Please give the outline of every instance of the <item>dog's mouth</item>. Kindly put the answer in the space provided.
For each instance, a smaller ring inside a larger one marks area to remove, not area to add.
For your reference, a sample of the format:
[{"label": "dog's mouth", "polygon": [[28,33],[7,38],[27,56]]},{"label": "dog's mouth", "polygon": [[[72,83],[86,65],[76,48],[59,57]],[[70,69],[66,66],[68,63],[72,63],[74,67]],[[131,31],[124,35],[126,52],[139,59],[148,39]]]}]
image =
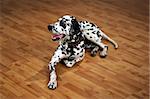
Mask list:
[{"label": "dog's mouth", "polygon": [[57,41],[65,37],[65,34],[54,34],[52,37],[53,42],[54,41]]}]

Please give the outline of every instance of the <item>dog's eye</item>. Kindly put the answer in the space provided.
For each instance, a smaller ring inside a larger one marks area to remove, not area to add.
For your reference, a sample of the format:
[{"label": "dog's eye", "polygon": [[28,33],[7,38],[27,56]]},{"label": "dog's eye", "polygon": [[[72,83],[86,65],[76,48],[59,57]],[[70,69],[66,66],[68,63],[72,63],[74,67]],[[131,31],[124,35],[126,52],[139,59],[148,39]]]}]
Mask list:
[{"label": "dog's eye", "polygon": [[60,26],[63,26],[61,27],[66,28],[66,26],[62,20],[60,22]]}]

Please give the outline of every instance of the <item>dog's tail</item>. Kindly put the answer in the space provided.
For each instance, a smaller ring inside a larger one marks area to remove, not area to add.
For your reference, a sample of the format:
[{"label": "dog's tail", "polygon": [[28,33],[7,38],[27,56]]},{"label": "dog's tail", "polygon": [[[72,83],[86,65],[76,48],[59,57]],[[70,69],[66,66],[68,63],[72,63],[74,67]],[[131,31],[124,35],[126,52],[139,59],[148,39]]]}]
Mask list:
[{"label": "dog's tail", "polygon": [[114,45],[114,48],[117,49],[118,48],[118,44],[113,40],[104,33],[101,31],[102,33],[102,37],[107,40]]}]

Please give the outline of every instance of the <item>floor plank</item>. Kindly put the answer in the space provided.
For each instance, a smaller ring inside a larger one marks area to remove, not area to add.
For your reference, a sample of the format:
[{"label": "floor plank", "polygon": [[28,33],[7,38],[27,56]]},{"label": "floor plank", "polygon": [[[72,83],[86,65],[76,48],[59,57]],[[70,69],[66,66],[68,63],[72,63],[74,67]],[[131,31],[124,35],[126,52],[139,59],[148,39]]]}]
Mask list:
[{"label": "floor plank", "polygon": [[[79,0],[2,0],[0,3],[0,36],[0,56],[1,54],[0,61],[0,99],[61,99],[85,99],[148,99],[149,97],[149,34],[148,35],[149,27],[149,0],[142,1],[140,0]],[[97,24],[102,30],[119,44],[119,49],[115,50],[111,44],[105,41],[103,42],[109,45],[109,49],[107,58],[101,59],[97,53],[97,57],[91,57],[89,52],[86,52],[86,56],[82,62],[78,63],[72,68],[67,68],[62,64],[58,64],[57,68],[58,82],[58,88],[55,90],[49,90],[47,87],[47,83],[49,79],[48,63],[55,50],[58,45],[57,42],[53,42],[51,39],[51,33],[48,32],[47,25],[56,21],[61,15],[70,14],[77,17],[78,20],[86,20]]]}]

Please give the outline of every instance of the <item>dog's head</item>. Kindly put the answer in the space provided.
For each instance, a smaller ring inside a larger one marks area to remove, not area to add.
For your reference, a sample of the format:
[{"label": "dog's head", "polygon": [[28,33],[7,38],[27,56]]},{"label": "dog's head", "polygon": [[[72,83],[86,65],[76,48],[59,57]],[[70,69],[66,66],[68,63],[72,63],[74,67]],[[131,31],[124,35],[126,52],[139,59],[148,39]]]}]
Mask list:
[{"label": "dog's head", "polygon": [[58,19],[58,21],[53,24],[49,24],[48,26],[48,30],[51,31],[52,31],[53,34],[52,39],[54,41],[56,41],[67,38],[72,35],[74,35],[74,34],[79,32],[80,30],[79,25],[75,17],[67,15],[64,16]]}]

